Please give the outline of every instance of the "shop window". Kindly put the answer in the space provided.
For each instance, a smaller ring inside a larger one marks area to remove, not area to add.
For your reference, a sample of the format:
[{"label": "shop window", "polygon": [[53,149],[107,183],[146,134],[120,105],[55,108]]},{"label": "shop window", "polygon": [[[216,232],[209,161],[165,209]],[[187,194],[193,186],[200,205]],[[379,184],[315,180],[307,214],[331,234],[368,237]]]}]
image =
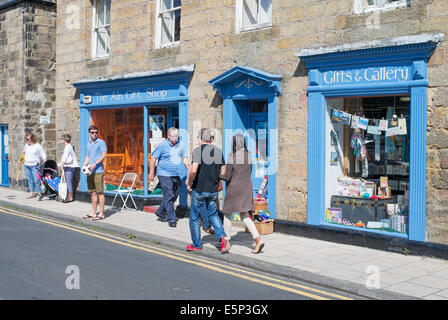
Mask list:
[{"label": "shop window", "polygon": [[236,30],[238,32],[271,26],[272,24],[272,0],[237,0],[236,10],[237,20],[236,18],[237,23]]},{"label": "shop window", "polygon": [[93,0],[93,24],[92,47],[92,58],[99,58],[108,56],[110,51],[110,6],[111,0]]},{"label": "shop window", "polygon": [[157,48],[161,48],[169,46],[175,45],[179,42],[180,38],[180,31],[181,9],[181,0],[157,0],[157,12],[156,45]]},{"label": "shop window", "polygon": [[359,14],[362,13],[366,13],[386,10],[400,8],[409,6],[410,0],[355,0],[354,5],[355,13]]},{"label": "shop window", "polygon": [[408,226],[410,143],[410,96],[393,96],[391,97],[376,97],[333,99],[327,99],[326,169],[325,174],[326,183],[325,190],[326,207],[325,220],[328,224],[339,224],[383,231],[407,234]]},{"label": "shop window", "polygon": [[91,123],[97,126],[99,130],[99,137],[105,141],[108,151],[105,163],[105,175],[104,179],[106,186],[106,190],[115,190],[119,185],[124,173],[129,172],[134,172],[138,174],[135,186],[134,194],[143,194],[144,178],[143,134],[144,130],[143,125],[143,108],[122,108],[118,109],[96,110],[91,111]]}]

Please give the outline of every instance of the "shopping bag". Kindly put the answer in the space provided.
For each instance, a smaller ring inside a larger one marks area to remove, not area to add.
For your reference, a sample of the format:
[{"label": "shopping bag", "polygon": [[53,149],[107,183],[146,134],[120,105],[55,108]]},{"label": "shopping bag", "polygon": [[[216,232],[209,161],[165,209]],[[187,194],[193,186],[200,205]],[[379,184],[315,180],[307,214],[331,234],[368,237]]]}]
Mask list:
[{"label": "shopping bag", "polygon": [[67,184],[65,179],[65,175],[64,171],[62,171],[61,180],[60,184],[59,182],[58,193],[60,200],[66,200],[67,196],[68,188],[67,189]]}]

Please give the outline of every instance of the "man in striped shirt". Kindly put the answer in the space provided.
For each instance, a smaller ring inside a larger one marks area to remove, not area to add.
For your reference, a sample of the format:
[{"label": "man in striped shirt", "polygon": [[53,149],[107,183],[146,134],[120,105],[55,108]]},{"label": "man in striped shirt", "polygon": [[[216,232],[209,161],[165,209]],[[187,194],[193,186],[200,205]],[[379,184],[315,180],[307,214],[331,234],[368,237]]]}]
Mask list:
[{"label": "man in striped shirt", "polygon": [[[150,162],[150,170],[148,178],[149,183],[155,178],[155,172],[156,162],[158,159],[157,168],[157,174],[162,190],[163,199],[158,209],[155,214],[158,216],[160,221],[168,221],[169,227],[177,227],[176,214],[174,208],[174,203],[179,195],[181,185],[181,181],[180,177],[182,168],[182,162],[189,170],[188,156],[188,152],[183,148],[179,142],[179,134],[178,129],[172,127],[168,129],[168,139],[158,145],[156,149],[153,151]],[[166,216],[165,218],[164,211],[166,211]]]}]

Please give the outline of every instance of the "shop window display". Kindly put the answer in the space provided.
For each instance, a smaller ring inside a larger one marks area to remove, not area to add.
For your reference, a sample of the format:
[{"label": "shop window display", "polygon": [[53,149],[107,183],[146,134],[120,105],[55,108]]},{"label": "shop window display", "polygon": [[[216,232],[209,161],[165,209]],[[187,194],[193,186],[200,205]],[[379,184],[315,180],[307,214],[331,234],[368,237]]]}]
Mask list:
[{"label": "shop window display", "polygon": [[129,172],[135,172],[138,176],[136,181],[134,194],[143,194],[144,177],[143,136],[144,129],[143,126],[143,108],[121,108],[119,109],[113,109],[95,110],[91,111],[91,124],[96,125],[99,129],[99,137],[105,141],[108,151],[105,163],[105,175],[104,179],[106,186],[106,190],[114,190],[118,188],[124,173]]},{"label": "shop window display", "polygon": [[373,97],[334,99],[327,99],[326,175],[326,184],[325,188],[326,202],[325,222],[332,224],[340,224],[383,231],[407,234],[408,227],[410,130],[410,96],[389,96],[387,97]]}]

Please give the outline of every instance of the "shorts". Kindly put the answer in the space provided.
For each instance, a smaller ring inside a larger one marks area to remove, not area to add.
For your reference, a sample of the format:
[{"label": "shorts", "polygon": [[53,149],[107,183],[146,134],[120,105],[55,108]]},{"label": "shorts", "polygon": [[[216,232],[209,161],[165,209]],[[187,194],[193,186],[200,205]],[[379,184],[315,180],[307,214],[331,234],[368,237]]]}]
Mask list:
[{"label": "shorts", "polygon": [[90,193],[94,192],[99,193],[103,193],[104,191],[104,173],[95,173],[88,176],[87,179],[88,192]]}]

